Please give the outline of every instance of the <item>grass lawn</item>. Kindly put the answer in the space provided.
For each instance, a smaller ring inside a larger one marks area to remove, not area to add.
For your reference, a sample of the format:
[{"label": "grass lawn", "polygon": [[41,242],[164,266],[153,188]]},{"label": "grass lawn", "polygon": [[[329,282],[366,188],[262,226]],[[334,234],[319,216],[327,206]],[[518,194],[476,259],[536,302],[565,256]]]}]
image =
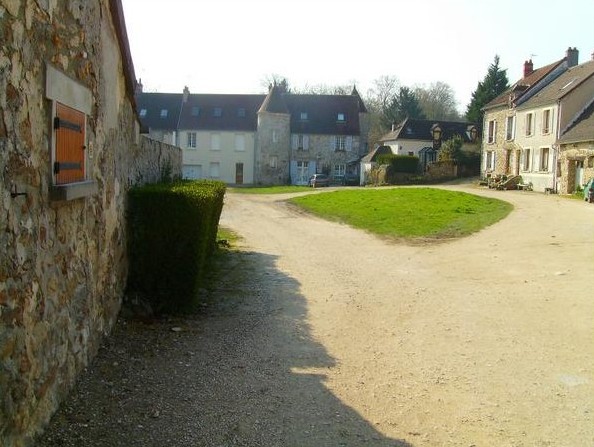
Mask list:
[{"label": "grass lawn", "polygon": [[492,224],[507,216],[514,207],[510,204],[500,200],[486,198],[460,192],[447,191],[433,188],[396,188],[394,189],[376,189],[348,190],[302,196],[291,199],[291,202],[323,218],[341,222],[386,237],[414,239],[441,239],[465,236]]},{"label": "grass lawn", "polygon": [[306,192],[311,190],[311,188],[304,186],[296,186],[288,185],[286,186],[277,186],[255,187],[241,187],[227,188],[227,191],[232,193],[247,194],[282,194],[287,193]]}]

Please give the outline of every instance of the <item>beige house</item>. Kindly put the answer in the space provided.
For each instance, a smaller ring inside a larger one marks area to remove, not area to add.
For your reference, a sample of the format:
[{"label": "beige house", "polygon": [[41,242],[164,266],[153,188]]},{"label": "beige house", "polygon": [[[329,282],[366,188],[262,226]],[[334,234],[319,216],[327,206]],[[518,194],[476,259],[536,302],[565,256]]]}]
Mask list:
[{"label": "beige house", "polygon": [[481,166],[481,173],[483,177],[494,175],[519,175],[522,170],[522,147],[517,143],[518,125],[525,126],[517,118],[517,108],[566,71],[569,66],[577,65],[578,54],[577,50],[569,48],[565,58],[541,68],[534,70],[532,60],[524,62],[524,76],[507,90],[483,107],[484,113]]},{"label": "beige house", "polygon": [[532,183],[535,191],[557,191],[558,161],[559,146],[557,140],[588,106],[594,96],[594,61],[589,61],[584,64],[573,66],[566,71],[516,108],[516,126],[515,143],[520,149],[520,166],[519,172],[524,183]]}]

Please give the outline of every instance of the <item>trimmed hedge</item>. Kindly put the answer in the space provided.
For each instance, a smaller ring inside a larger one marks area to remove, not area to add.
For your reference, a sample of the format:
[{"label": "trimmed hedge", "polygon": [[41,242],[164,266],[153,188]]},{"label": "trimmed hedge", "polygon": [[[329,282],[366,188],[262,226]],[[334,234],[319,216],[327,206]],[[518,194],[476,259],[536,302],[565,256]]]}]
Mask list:
[{"label": "trimmed hedge", "polygon": [[216,236],[226,188],[223,182],[206,181],[182,181],[173,183],[148,185],[132,189],[129,193],[129,253],[130,263],[127,288],[127,297],[137,297],[149,302],[154,313],[169,313],[186,312],[195,309],[199,301],[198,291],[201,286],[207,265],[216,245]]},{"label": "trimmed hedge", "polygon": [[419,158],[416,156],[401,155],[389,154],[378,155],[377,161],[379,165],[389,165],[393,172],[406,173],[417,173],[419,166]]}]

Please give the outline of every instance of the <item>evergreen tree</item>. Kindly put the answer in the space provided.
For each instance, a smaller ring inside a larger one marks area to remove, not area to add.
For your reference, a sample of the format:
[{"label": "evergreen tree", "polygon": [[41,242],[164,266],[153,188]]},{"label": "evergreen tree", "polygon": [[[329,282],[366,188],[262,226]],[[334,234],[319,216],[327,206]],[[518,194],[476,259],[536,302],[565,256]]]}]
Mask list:
[{"label": "evergreen tree", "polygon": [[392,123],[399,123],[408,117],[415,119],[425,119],[425,116],[413,91],[407,87],[404,86],[399,88],[398,93],[392,98],[382,115],[382,119],[383,125],[389,129]]},{"label": "evergreen tree", "polygon": [[502,70],[499,66],[499,56],[496,55],[493,63],[489,66],[488,71],[483,80],[479,82],[476,89],[472,94],[471,101],[467,106],[466,117],[467,121],[475,123],[482,127],[484,114],[481,109],[487,104],[506,90],[509,86],[509,82],[507,77],[506,70]]}]

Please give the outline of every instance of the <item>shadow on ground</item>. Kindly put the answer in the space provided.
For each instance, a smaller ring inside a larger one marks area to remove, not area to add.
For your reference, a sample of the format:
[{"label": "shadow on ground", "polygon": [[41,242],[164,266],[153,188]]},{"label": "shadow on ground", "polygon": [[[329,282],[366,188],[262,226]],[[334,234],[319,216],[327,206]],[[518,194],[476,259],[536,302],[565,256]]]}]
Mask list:
[{"label": "shadow on ground", "polygon": [[[338,400],[324,385],[324,369],[332,368],[336,361],[312,338],[307,322],[307,312],[299,283],[278,270],[273,256],[251,252],[239,251],[228,253],[216,284],[209,292],[211,304],[199,315],[183,318],[173,318],[147,323],[120,320],[93,363],[81,377],[76,388],[52,420],[47,430],[37,441],[37,446],[263,446],[306,447],[371,445],[376,446],[413,447],[407,441],[386,438],[355,411]],[[298,371],[315,369],[315,373]]]}]

